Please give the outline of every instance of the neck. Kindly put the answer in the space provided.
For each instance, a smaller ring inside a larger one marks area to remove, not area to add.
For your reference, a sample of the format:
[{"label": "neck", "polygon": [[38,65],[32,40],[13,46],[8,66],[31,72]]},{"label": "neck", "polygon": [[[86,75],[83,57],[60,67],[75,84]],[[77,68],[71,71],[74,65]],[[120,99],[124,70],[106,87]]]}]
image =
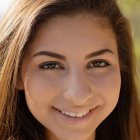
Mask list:
[{"label": "neck", "polygon": [[[63,140],[58,138],[58,137],[48,130],[47,131],[46,136],[46,140]],[[96,133],[94,132],[93,134],[88,137],[90,138],[84,139],[82,140],[95,140]],[[74,137],[73,140],[75,140]],[[76,138],[76,140],[77,140],[77,139]]]}]

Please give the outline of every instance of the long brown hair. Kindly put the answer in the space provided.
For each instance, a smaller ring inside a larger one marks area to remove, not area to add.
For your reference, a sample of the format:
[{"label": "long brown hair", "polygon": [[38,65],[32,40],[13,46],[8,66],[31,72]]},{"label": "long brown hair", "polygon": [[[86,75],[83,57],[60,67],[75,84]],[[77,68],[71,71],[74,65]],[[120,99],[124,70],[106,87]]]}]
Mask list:
[{"label": "long brown hair", "polygon": [[41,140],[45,139],[44,132],[44,128],[31,114],[27,107],[24,95],[21,91],[17,90],[17,81],[20,77],[20,68],[23,56],[32,40],[32,39],[37,28],[40,23],[49,20],[53,17],[61,15],[68,16],[73,16],[82,12],[106,19],[115,33],[118,47],[118,51],[121,70],[121,77],[122,81],[121,86],[120,97],[117,105],[113,112],[99,125],[96,131],[96,140],[138,140],[140,137],[140,123],[139,104],[137,91],[135,81],[136,69],[133,44],[130,27],[127,19],[123,15],[120,10],[117,4],[116,0],[15,0],[11,8],[5,17],[2,21],[0,25],[0,140],[13,139],[28,140]]}]

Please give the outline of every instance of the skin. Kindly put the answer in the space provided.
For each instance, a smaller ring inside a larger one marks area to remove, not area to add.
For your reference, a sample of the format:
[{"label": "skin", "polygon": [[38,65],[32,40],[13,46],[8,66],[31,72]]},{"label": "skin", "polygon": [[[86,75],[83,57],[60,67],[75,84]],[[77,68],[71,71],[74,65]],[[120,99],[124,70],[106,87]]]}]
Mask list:
[{"label": "skin", "polygon": [[[100,23],[101,19],[100,18],[85,14],[81,14],[73,17],[68,17],[60,16],[53,18],[48,23],[42,23],[38,28],[34,38],[23,59],[21,73],[22,77],[19,81],[18,89],[24,89],[27,105],[30,111],[33,115],[46,129],[47,135],[49,140],[94,140],[96,129],[99,125],[113,110],[118,102],[121,82],[120,69],[118,57],[117,46],[115,35],[110,26]],[[97,107],[91,119],[85,122],[72,124],[70,123],[66,123],[54,113],[53,107],[69,112],[82,112]],[[64,60],[45,55],[34,55],[41,51],[50,51],[63,55],[67,58]],[[45,69],[48,66],[44,64],[46,67],[39,67],[43,62],[54,61],[60,63],[56,69]],[[92,52],[96,52],[105,49],[109,50],[87,59],[84,58]],[[103,59],[100,62],[99,59]]]}]

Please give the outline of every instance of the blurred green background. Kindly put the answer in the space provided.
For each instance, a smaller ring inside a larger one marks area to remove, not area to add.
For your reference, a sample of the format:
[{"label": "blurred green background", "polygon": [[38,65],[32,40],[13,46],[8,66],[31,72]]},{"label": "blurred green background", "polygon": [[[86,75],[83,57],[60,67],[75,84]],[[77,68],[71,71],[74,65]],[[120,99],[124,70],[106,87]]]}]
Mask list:
[{"label": "blurred green background", "polygon": [[119,6],[120,4],[121,9],[125,16],[129,19],[132,30],[134,43],[136,56],[137,60],[137,72],[138,76],[137,83],[139,91],[139,96],[140,94],[140,81],[139,83],[140,79],[139,81],[140,77],[140,0],[118,0],[119,2]]}]

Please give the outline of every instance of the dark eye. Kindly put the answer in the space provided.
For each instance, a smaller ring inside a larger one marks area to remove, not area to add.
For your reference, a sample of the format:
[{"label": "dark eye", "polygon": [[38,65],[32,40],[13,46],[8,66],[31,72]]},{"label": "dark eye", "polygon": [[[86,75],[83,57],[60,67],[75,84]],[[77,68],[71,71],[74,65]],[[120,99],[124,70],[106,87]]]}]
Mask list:
[{"label": "dark eye", "polygon": [[90,61],[90,66],[89,64],[87,68],[103,68],[109,66],[110,64],[104,60],[100,59],[99,60],[95,60],[91,62]]},{"label": "dark eye", "polygon": [[52,70],[65,69],[57,62],[53,62],[49,61],[51,62],[45,62],[40,65],[39,64],[39,68],[47,70]]}]

